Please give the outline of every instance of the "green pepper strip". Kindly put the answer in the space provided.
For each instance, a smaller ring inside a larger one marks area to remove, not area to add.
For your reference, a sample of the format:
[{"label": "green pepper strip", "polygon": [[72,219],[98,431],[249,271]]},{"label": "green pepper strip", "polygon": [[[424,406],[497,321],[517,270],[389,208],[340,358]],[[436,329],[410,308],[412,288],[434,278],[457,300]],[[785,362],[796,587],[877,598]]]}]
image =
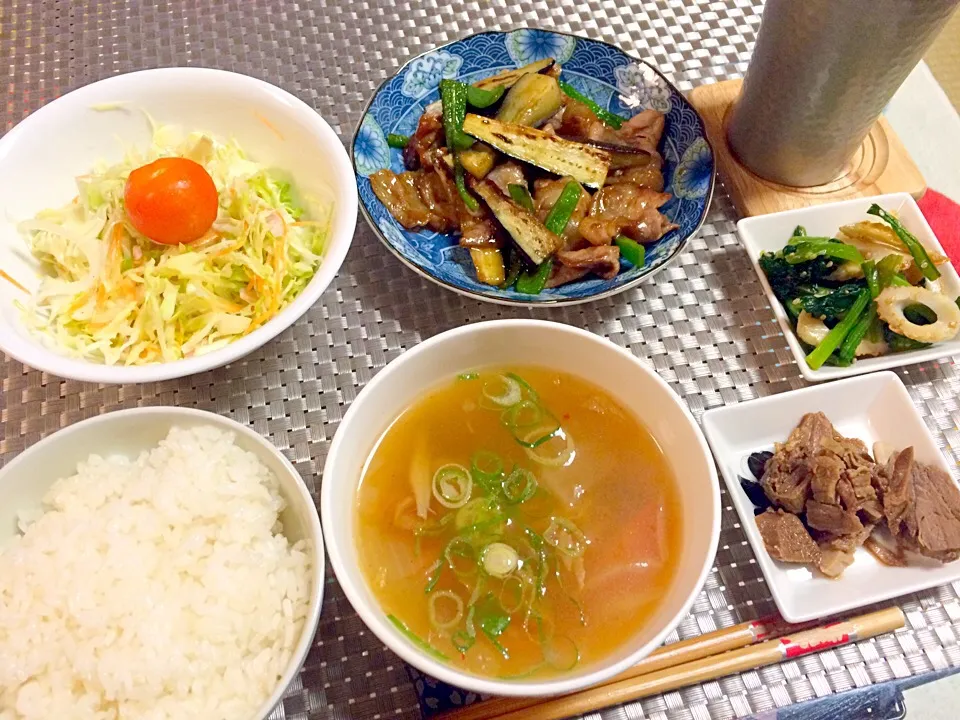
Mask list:
[{"label": "green pepper strip", "polygon": [[453,80],[445,79],[440,81],[440,92],[442,103],[442,116],[446,141],[446,146],[452,150],[462,150],[467,149],[473,145],[474,140],[463,132],[463,124],[466,112],[467,94],[467,84]]},{"label": "green pepper strip", "polygon": [[872,204],[867,213],[881,218],[892,228],[913,258],[918,268],[927,280],[937,280],[941,274],[931,260],[924,247],[917,238],[904,227],[897,218],[886,211],[877,204]]},{"label": "green pepper strip", "polygon": [[500,85],[488,90],[472,86],[467,86],[466,96],[466,100],[469,105],[480,109],[484,109],[494,104],[501,99],[506,89],[506,85]]},{"label": "green pepper strip", "polygon": [[391,133],[387,135],[387,143],[389,147],[397,149],[402,149],[406,148],[410,141],[410,137],[404,135]]},{"label": "green pepper strip", "polygon": [[549,258],[540,264],[534,272],[522,272],[516,282],[516,291],[520,293],[534,295],[539,294],[544,288],[552,270],[553,264],[553,260]]},{"label": "green pepper strip", "polygon": [[859,263],[863,263],[864,259],[859,250],[853,246],[833,241],[829,238],[805,238],[792,240],[790,244],[794,249],[791,253],[784,252],[783,256],[788,264],[798,264],[808,262],[820,256],[825,256],[841,260]]},{"label": "green pepper strip", "polygon": [[479,201],[466,189],[464,169],[458,157],[454,159],[454,173],[455,185],[461,198],[465,205],[472,213],[479,209]]},{"label": "green pepper strip", "polygon": [[827,335],[824,339],[811,353],[807,355],[806,360],[810,368],[815,370],[820,368],[839,346],[851,331],[871,300],[869,289],[863,289],[846,315]]},{"label": "green pepper strip", "polygon": [[534,204],[529,192],[523,185],[517,184],[508,184],[508,191],[513,201],[528,211],[532,213],[534,212]]},{"label": "green pepper strip", "polygon": [[567,183],[544,222],[546,228],[556,235],[562,235],[581,197],[582,189],[577,181],[572,180]]},{"label": "green pepper strip", "polygon": [[619,247],[621,257],[629,262],[635,267],[643,267],[645,260],[645,250],[644,246],[625,236],[619,235],[614,240],[614,244]]},{"label": "green pepper strip", "polygon": [[[544,223],[545,227],[556,235],[560,235],[566,227],[582,193],[582,189],[577,181],[571,181],[564,187]],[[547,258],[533,273],[525,272],[521,274],[516,283],[516,291],[525,294],[539,294],[544,288],[552,270],[553,264],[552,258]]]},{"label": "green pepper strip", "polygon": [[573,99],[588,106],[590,109],[600,120],[616,129],[620,129],[626,119],[603,108],[598,104],[578,91],[572,86],[566,82],[560,81],[559,86],[564,93]]},{"label": "green pepper strip", "polygon": [[807,232],[805,227],[801,225],[797,225],[792,234],[792,237],[803,237],[807,236]]}]

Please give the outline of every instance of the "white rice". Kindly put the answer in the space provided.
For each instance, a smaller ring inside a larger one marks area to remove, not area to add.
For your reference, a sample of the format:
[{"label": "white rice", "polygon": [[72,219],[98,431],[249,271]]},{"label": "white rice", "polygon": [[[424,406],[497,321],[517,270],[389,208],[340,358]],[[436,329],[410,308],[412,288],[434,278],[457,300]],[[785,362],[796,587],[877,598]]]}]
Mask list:
[{"label": "white rice", "polygon": [[123,458],[90,456],[71,477],[57,481],[44,498],[44,514],[30,523],[20,522],[24,534],[0,550],[0,719],[161,719],[248,720],[273,691],[298,641],[309,604],[312,572],[309,549],[303,541],[292,546],[281,533],[277,514],[284,508],[276,478],[254,455],[235,446],[233,435],[211,427],[172,430],[162,443],[133,462]]}]

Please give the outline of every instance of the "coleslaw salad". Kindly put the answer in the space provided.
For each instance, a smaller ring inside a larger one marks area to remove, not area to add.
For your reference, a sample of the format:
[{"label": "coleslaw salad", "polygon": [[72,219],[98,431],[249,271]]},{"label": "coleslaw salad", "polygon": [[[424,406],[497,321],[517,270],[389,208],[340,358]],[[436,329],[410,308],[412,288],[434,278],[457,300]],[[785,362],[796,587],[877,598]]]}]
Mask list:
[{"label": "coleslaw salad", "polygon": [[[118,165],[100,165],[77,179],[78,195],[63,208],[43,211],[17,226],[45,274],[36,292],[21,306],[26,326],[64,354],[110,365],[139,365],[177,360],[212,352],[256,330],[301,294],[319,268],[329,241],[334,206],[329,200],[302,199],[280,173],[250,160],[235,141],[222,142],[202,133],[183,134],[176,126],[155,126],[152,145],[146,150],[131,148]],[[218,217],[208,233],[189,245],[167,246],[156,244],[134,230],[123,209],[124,186],[129,172],[159,157],[183,156],[202,164],[217,185],[219,201]]]}]

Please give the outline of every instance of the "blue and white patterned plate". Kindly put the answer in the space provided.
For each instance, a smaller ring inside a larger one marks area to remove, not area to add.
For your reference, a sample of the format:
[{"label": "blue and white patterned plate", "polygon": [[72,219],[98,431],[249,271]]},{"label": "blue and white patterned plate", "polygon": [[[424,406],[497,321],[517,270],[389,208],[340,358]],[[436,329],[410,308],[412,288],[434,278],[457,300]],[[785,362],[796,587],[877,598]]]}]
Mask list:
[{"label": "blue and white patterned plate", "polygon": [[[547,30],[521,29],[507,33],[494,31],[475,34],[415,57],[381,85],[365,109],[351,146],[363,214],[375,233],[406,264],[429,279],[463,294],[496,303],[519,305],[549,305],[572,304],[608,296],[631,287],[664,267],[681,252],[705,219],[714,188],[714,154],[706,138],[703,120],[682,94],[657,69],[604,42]],[[664,137],[661,144],[665,190],[674,196],[661,211],[680,227],[646,248],[646,263],[640,268],[626,266],[611,281],[591,277],[531,296],[478,283],[467,250],[459,247],[454,236],[427,231],[407,231],[392,217],[373,192],[368,177],[381,168],[403,171],[401,151],[387,147],[386,134],[412,135],[426,106],[438,100],[438,82],[444,78],[457,78],[471,83],[506,69],[518,67],[550,56],[562,64],[562,79],[614,113],[628,117],[650,107],[666,114]]]}]

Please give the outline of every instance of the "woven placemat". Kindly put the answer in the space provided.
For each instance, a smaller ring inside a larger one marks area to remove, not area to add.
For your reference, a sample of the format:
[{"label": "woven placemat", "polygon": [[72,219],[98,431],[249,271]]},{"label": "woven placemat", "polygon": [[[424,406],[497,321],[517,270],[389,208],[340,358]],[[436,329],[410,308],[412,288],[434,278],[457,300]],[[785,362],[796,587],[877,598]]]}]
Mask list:
[{"label": "woven placemat", "polygon": [[[35,109],[70,89],[115,74],[154,66],[205,65],[246,73],[279,85],[314,106],[347,141],[374,87],[413,55],[473,31],[541,25],[609,41],[652,61],[683,89],[743,74],[760,18],[760,2],[699,0],[512,0],[376,0],[273,3],[249,0],[152,4],[119,0],[98,3],[7,0],[0,5],[0,76],[6,101],[0,108],[0,127],[6,130]],[[347,406],[373,374],[406,349],[443,330],[484,319],[531,316],[532,312],[469,301],[417,278],[384,249],[361,220],[341,274],[304,318],[261,350],[226,368],[174,381],[134,386],[99,386],[53,378],[0,356],[0,458],[6,461],[42,437],[83,418],[125,407],[167,404],[204,408],[246,423],[281,447],[315,492],[329,443]],[[535,313],[541,317],[584,327],[628,349],[660,373],[698,416],[707,408],[801,387],[803,383],[747,258],[735,238],[733,209],[720,186],[707,222],[676,264],[631,292],[587,305]],[[602,712],[601,718],[716,719],[736,717],[898,677],[960,665],[956,636],[960,621],[957,588],[949,586],[902,599],[909,627],[891,635]],[[417,717],[417,700],[402,663],[365,628],[330,575],[315,645],[304,668],[271,719]],[[771,613],[775,608],[732,508],[724,496],[720,547],[715,567],[689,615],[667,640],[674,640]],[[899,373],[951,462],[958,460],[958,377],[952,361],[911,367]]]}]

